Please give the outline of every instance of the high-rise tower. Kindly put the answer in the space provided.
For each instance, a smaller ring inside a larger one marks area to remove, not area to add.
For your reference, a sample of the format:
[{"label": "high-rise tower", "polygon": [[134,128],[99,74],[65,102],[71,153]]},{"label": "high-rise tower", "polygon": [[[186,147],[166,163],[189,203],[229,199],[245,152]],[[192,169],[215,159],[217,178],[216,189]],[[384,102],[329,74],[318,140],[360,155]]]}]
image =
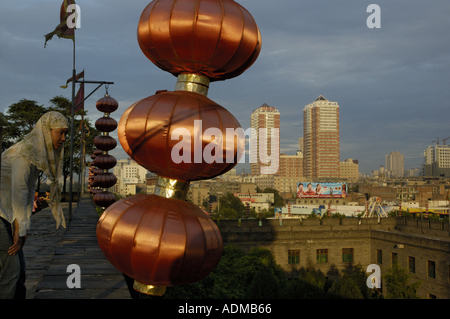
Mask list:
[{"label": "high-rise tower", "polygon": [[385,156],[386,162],[386,170],[393,176],[399,177],[403,177],[404,175],[404,155],[402,155],[398,152],[391,152],[390,154]]},{"label": "high-rise tower", "polygon": [[337,102],[330,102],[321,95],[314,102],[305,106],[303,113],[303,121],[304,133],[303,137],[304,151],[304,158],[303,162],[304,168],[304,176],[311,179],[316,178],[339,178],[340,161],[339,122],[339,106]]},{"label": "high-rise tower", "polygon": [[251,139],[251,175],[276,174],[279,168],[280,144],[279,130],[280,128],[280,114],[276,107],[271,107],[265,103],[251,113],[251,126],[253,133]]}]

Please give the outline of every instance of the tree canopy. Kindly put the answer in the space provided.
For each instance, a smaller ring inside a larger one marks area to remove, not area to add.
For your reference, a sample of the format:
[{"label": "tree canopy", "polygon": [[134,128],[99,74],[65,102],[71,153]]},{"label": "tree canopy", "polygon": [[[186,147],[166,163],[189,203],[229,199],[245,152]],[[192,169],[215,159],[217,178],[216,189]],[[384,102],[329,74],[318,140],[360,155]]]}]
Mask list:
[{"label": "tree canopy", "polygon": [[262,190],[259,188],[257,188],[257,192],[260,193],[273,193],[274,195],[274,201],[273,206],[276,207],[284,207],[286,203],[283,197],[279,194],[278,190],[277,190],[273,188],[266,188]]},{"label": "tree canopy", "polygon": [[222,258],[218,265],[207,277],[193,284],[168,287],[166,294],[161,297],[155,297],[137,293],[131,289],[132,297],[139,299],[256,299],[377,299],[382,297],[375,289],[369,289],[366,284],[367,275],[359,264],[350,268],[342,273],[337,280],[333,281],[327,278],[323,272],[312,267],[300,268],[298,278],[288,279],[287,273],[277,263],[272,253],[266,248],[255,248],[246,253],[239,247],[232,244],[225,246]]},{"label": "tree canopy", "polygon": [[417,290],[421,283],[420,281],[409,283],[411,275],[407,274],[407,270],[401,267],[400,266],[397,261],[394,261],[392,268],[388,269],[386,273],[382,277],[386,291],[385,296],[386,299],[419,299],[417,295]]}]

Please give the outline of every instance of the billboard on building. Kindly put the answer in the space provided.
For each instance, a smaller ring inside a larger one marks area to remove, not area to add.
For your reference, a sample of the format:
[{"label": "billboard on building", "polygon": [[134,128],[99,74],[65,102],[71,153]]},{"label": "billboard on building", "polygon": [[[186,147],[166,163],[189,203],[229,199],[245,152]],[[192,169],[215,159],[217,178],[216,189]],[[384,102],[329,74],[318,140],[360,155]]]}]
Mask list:
[{"label": "billboard on building", "polygon": [[297,198],[343,198],[347,197],[347,183],[327,183],[305,182],[297,182]]},{"label": "billboard on building", "polygon": [[282,218],[282,207],[275,207],[274,210],[274,217],[277,218]]}]

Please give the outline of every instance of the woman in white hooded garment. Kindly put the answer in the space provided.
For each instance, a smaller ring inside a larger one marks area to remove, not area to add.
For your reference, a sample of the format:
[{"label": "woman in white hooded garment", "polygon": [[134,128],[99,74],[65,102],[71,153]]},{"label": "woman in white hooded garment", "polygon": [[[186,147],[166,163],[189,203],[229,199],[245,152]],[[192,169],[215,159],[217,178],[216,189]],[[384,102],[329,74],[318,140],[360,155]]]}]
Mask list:
[{"label": "woman in white hooded garment", "polygon": [[[62,174],[62,166],[64,154],[63,144],[68,130],[68,121],[61,113],[52,111],[44,114],[38,121],[32,131],[21,140],[2,153],[1,168],[0,203],[0,299],[14,298],[17,283],[21,272],[23,277],[25,271],[22,248],[25,243],[27,232],[30,228],[30,221],[36,184],[40,171],[43,171],[50,181],[50,204],[53,216],[56,220],[56,229],[60,226],[66,227],[63,213],[60,203],[61,191],[58,181]],[[18,257],[22,253],[22,260]],[[24,289],[23,283],[20,289]]]}]

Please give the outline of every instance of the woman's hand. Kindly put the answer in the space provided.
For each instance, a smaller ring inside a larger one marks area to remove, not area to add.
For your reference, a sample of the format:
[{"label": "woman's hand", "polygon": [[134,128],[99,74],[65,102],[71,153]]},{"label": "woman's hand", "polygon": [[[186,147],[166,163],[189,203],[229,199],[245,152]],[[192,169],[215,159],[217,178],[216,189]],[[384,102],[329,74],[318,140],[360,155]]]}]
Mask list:
[{"label": "woman's hand", "polygon": [[8,254],[10,255],[14,255],[18,253],[23,247],[25,243],[26,239],[26,236],[22,237],[19,236],[19,225],[17,220],[14,221],[13,233],[14,231],[13,238],[13,244],[8,250]]},{"label": "woman's hand", "polygon": [[25,237],[18,237],[17,241],[15,236],[13,245],[9,248],[8,253],[10,255],[16,255],[20,250],[23,246],[24,240]]}]

